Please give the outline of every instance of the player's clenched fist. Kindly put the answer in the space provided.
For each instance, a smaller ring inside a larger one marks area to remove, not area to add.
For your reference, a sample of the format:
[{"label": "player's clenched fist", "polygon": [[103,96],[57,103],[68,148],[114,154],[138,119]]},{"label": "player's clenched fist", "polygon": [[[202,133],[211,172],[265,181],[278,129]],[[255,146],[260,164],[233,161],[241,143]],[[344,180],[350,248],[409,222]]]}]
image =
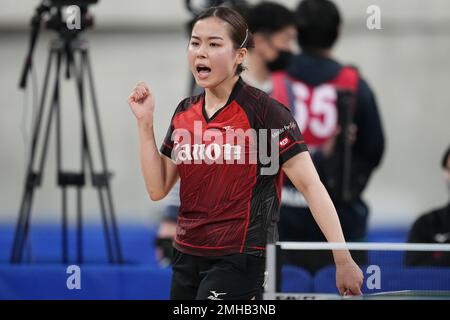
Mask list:
[{"label": "player's clenched fist", "polygon": [[138,120],[143,120],[153,122],[153,115],[155,107],[154,98],[150,90],[146,84],[140,80],[134,88],[128,98],[128,103],[134,114]]}]

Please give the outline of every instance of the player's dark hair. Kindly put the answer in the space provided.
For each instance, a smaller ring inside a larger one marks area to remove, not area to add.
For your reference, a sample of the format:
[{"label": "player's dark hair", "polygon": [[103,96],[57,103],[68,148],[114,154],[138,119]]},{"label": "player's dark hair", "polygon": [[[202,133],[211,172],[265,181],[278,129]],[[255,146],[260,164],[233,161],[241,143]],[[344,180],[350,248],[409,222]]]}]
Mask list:
[{"label": "player's dark hair", "polygon": [[449,159],[450,153],[450,146],[449,146],[444,154],[444,155],[442,159],[442,163],[441,164],[443,169],[450,169],[450,168],[447,167],[448,157]]},{"label": "player's dark hair", "polygon": [[338,29],[341,23],[341,17],[338,9],[334,3],[328,0],[303,0],[298,6],[295,12],[297,23],[299,45],[304,49],[328,49],[332,47],[336,41],[338,36]]},{"label": "player's dark hair", "polygon": [[250,8],[246,13],[246,17],[249,28],[252,33],[274,33],[282,30],[287,27],[296,25],[295,16],[293,12],[284,6],[273,2],[262,2]]},{"label": "player's dark hair", "polygon": [[[253,48],[254,44],[253,37],[244,18],[236,11],[230,8],[224,7],[212,7],[207,9],[198,15],[198,16],[194,21],[193,25],[200,20],[202,20],[211,17],[216,17],[226,22],[229,26],[229,34],[232,41],[235,49],[246,48]],[[241,74],[245,69],[243,65],[239,64],[236,70],[236,75]]]}]

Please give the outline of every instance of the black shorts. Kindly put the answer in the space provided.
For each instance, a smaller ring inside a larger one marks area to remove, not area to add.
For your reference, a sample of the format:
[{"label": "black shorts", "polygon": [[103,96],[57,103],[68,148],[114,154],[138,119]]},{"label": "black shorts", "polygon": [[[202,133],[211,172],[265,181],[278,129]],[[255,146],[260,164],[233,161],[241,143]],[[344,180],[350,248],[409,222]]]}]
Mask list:
[{"label": "black shorts", "polygon": [[238,254],[216,257],[195,256],[182,253],[174,248],[173,272],[172,277],[171,292],[170,296],[171,300],[203,300],[207,299],[216,300],[247,300],[254,299],[258,300],[262,299],[263,289],[265,274],[265,258],[246,254]]}]

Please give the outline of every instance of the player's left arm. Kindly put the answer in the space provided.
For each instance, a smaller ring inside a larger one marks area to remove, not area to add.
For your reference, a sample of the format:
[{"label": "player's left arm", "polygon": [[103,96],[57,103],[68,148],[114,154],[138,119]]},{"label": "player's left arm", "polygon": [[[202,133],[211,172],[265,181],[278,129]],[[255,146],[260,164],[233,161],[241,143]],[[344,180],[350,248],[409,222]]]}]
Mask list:
[{"label": "player's left arm", "polygon": [[[314,166],[309,152],[301,152],[286,161],[282,166],[285,173],[298,190],[302,193],[307,201],[314,218],[326,238],[328,242],[338,242],[343,243],[345,240],[337,213],[332,201],[329,195],[321,181]],[[348,250],[334,250],[333,254],[336,265],[336,283],[340,293],[343,294],[347,288],[354,294],[361,294],[360,290],[363,280],[363,274],[352,258]]]}]

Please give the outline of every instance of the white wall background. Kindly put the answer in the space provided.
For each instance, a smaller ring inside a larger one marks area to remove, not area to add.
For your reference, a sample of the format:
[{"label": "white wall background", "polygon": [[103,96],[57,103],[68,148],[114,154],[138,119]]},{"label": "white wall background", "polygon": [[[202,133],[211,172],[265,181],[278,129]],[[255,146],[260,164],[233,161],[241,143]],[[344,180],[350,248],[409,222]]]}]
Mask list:
[{"label": "white wall background", "polygon": [[[450,142],[450,11],[450,2],[443,0],[422,1],[418,0],[339,0],[338,3],[345,20],[342,38],[335,49],[336,57],[342,61],[358,65],[376,93],[385,128],[387,147],[382,165],[375,175],[365,195],[372,209],[371,224],[409,225],[419,213],[446,202],[449,196],[444,185],[439,165],[443,151]],[[114,198],[119,221],[147,222],[157,218],[164,204],[160,202],[156,203],[148,199],[140,173],[138,158],[137,129],[125,100],[136,81],[143,79],[152,87],[157,99],[156,133],[159,142],[164,135],[174,108],[187,92],[188,76],[185,54],[186,43],[183,25],[189,17],[181,0],[137,1],[103,0],[91,8],[96,18],[96,28],[83,36],[89,40],[98,99],[110,168],[114,171],[113,188]],[[17,85],[28,42],[28,22],[39,1],[27,0],[3,0],[0,18],[0,220],[15,221],[22,193],[25,168],[25,145],[23,141],[23,131],[30,131],[22,119],[31,113],[31,85],[26,95],[18,89]],[[79,133],[77,125],[78,115],[73,82],[63,86],[62,109],[64,121],[64,168],[76,169],[79,161]],[[43,187],[35,194],[33,220],[59,220],[60,193],[55,186],[54,134],[50,146]],[[40,93],[49,42],[55,35],[49,31],[43,31],[36,48],[34,60]],[[365,24],[367,16],[366,9],[371,4],[379,5],[382,16],[382,30],[368,30]],[[94,192],[86,190],[85,207],[91,219],[98,219],[98,205]],[[293,8],[298,1],[279,1]]]}]

